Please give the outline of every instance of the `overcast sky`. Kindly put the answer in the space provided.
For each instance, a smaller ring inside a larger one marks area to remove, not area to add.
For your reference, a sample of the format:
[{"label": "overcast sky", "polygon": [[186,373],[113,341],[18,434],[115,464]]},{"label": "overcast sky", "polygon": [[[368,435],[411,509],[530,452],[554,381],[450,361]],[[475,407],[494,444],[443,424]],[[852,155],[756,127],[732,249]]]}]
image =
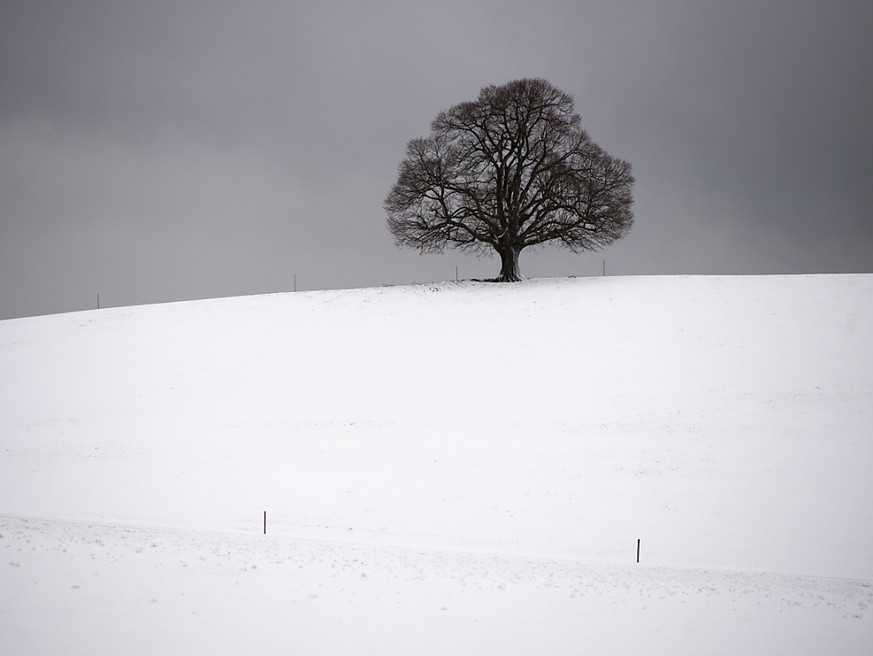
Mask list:
[{"label": "overcast sky", "polygon": [[409,139],[426,135],[437,112],[475,97],[482,86],[541,76],[573,96],[583,125],[598,144],[635,167],[635,225],[628,237],[602,252],[578,255],[550,247],[520,255],[524,276],[599,275],[605,258],[607,274],[872,272],[873,260],[873,3],[868,0],[701,0],[353,1],[7,0],[0,2],[0,319],[93,308],[98,292],[104,307],[291,290],[296,273],[298,289],[354,287],[454,279],[497,275],[500,261],[453,253],[423,256],[393,246],[381,208]]}]

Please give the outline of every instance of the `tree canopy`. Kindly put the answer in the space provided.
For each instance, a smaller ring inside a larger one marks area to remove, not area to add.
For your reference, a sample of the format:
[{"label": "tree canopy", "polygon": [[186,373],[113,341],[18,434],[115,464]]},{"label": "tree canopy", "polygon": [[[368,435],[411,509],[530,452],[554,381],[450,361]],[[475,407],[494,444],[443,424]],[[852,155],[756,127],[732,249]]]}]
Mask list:
[{"label": "tree canopy", "polygon": [[439,114],[432,122],[430,136],[409,141],[397,178],[384,203],[389,228],[398,246],[415,248],[422,252],[442,252],[447,245],[478,254],[496,251],[501,257],[500,281],[519,281],[518,255],[526,247],[550,243],[578,252],[599,249],[628,234],[633,221],[631,188],[634,182],[630,164],[609,155],[591,140],[574,109],[573,98],[542,79],[524,79],[481,89],[477,101],[461,103]]}]

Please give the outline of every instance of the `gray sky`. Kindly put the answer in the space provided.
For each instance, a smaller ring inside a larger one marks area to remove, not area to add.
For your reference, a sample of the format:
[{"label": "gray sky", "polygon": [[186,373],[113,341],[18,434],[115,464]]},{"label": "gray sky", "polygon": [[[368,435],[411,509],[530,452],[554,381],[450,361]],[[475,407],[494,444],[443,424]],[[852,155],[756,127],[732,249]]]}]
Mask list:
[{"label": "gray sky", "polygon": [[573,96],[584,127],[607,152],[632,162],[637,180],[634,228],[626,239],[600,253],[577,255],[555,248],[522,252],[520,263],[525,276],[597,275],[605,258],[609,274],[872,272],[873,268],[873,3],[866,0],[518,1],[173,1],[0,0],[0,319],[95,307],[97,292],[106,306],[291,290],[296,272],[299,289],[355,287],[449,279],[497,275],[500,261],[454,253],[422,256],[393,246],[381,208],[409,139],[426,135],[435,113],[476,96],[480,87],[523,77],[543,77]]}]

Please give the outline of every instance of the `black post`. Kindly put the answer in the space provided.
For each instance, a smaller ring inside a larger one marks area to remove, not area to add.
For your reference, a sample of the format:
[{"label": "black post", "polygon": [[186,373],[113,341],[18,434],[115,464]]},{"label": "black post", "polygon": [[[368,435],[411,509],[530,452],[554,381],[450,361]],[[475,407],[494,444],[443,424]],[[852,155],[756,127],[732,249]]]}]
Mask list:
[{"label": "black post", "polygon": [[265,509],[264,514],[264,535],[266,535],[267,531],[267,512]]},{"label": "black post", "polygon": [[640,539],[638,539],[637,544],[637,557],[636,562],[639,563],[640,561]]}]

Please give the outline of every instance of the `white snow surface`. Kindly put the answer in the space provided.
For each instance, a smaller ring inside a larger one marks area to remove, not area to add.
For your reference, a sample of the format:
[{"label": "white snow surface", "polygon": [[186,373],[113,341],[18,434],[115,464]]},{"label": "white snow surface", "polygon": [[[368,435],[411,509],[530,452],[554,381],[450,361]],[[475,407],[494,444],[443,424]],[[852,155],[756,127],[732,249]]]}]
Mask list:
[{"label": "white snow surface", "polygon": [[92,311],[0,322],[0,650],[4,654],[690,654],[871,654],[873,642],[873,274],[807,276],[687,276],[542,279],[504,285],[470,282],[268,295]]}]

